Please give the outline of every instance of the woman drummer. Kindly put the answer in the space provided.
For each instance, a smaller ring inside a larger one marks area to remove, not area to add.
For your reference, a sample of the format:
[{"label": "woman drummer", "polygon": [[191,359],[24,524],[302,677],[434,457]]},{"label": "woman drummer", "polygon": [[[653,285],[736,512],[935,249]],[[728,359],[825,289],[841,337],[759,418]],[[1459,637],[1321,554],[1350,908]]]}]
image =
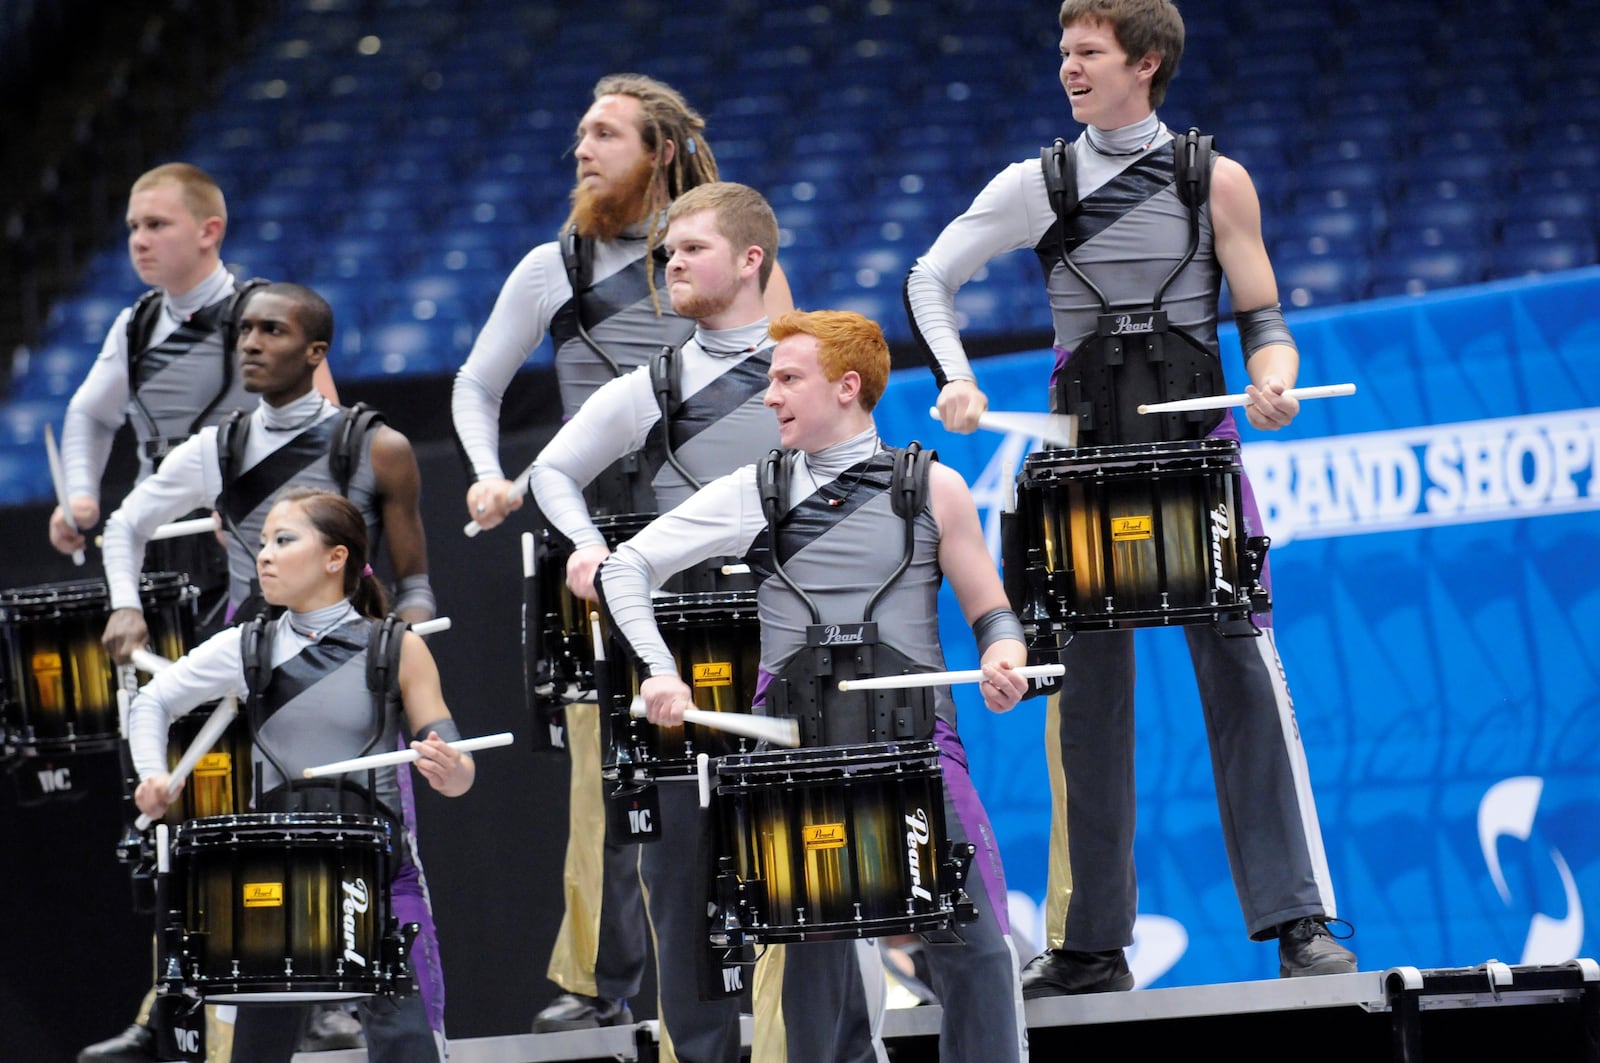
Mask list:
[{"label": "woman drummer", "polygon": [[[271,701],[271,716],[251,713],[258,811],[326,810],[329,791],[289,786],[308,766],[400,747],[401,731],[426,737],[410,742],[417,770],[437,792],[452,798],[468,791],[476,778],[473,758],[446,744],[461,737],[443,698],[437,665],[422,638],[404,630],[398,669],[399,698],[376,698],[368,689],[367,649],[386,610],[384,591],[369,567],[366,528],[359,511],[342,496],[317,489],[289,486],[265,519],[257,568],[263,597],[283,613],[265,625],[261,656],[270,659],[271,676],[258,683],[261,702]],[[358,1006],[371,1060],[436,1061],[442,1057],[444,997],[436,934],[417,856],[410,774],[402,766],[375,769],[367,808],[394,822],[398,853],[390,883],[391,909],[400,925],[415,922],[422,928],[409,953],[419,995],[369,997]],[[165,756],[170,723],[202,704],[233,694],[243,701],[249,693],[242,627],[222,631],[155,676],[130,705],[127,733],[140,780],[134,802],[147,817],[160,818],[174,797]],[[240,1007],[234,1030],[233,1060],[289,1060],[307,1009]],[[346,782],[336,793],[341,810],[353,790]]]}]

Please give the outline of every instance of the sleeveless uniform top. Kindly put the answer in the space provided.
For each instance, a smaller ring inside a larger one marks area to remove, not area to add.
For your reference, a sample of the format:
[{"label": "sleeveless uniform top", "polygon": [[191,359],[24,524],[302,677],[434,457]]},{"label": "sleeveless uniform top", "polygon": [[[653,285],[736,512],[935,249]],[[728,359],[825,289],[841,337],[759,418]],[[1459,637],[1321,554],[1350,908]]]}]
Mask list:
[{"label": "sleeveless uniform top", "polygon": [[258,399],[245,391],[237,368],[228,364],[221,318],[233,298],[231,289],[221,300],[211,303],[182,322],[167,337],[131,359],[132,372],[127,417],[139,443],[141,458],[159,459],[174,446],[200,428],[218,423],[232,410],[253,408]]}]

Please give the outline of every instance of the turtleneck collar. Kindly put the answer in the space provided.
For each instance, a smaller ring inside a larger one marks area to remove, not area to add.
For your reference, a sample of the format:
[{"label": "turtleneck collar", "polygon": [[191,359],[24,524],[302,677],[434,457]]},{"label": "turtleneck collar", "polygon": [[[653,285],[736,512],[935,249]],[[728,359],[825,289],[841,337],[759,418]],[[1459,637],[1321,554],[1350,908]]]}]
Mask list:
[{"label": "turtleneck collar", "polygon": [[258,410],[262,427],[274,431],[298,430],[315,423],[334,407],[314,387],[308,393],[281,406],[273,406],[265,402],[259,403]]},{"label": "turtleneck collar", "polygon": [[305,612],[287,611],[288,622],[292,630],[303,638],[315,642],[359,615],[354,605],[348,598],[330,605]]},{"label": "turtleneck collar", "polygon": [[769,319],[764,316],[757,321],[732,328],[715,330],[697,326],[695,338],[702,350],[713,357],[728,358],[753,352],[768,343]]},{"label": "turtleneck collar", "polygon": [[805,457],[806,465],[809,471],[820,479],[824,476],[834,478],[847,469],[869,458],[883,447],[874,422],[865,430],[857,435]]},{"label": "turtleneck collar", "polygon": [[1088,145],[1098,153],[1111,155],[1130,155],[1137,154],[1149,148],[1159,136],[1163,127],[1157,115],[1153,112],[1142,120],[1113,130],[1106,130],[1091,126],[1085,128]]},{"label": "turtleneck collar", "polygon": [[176,321],[180,323],[187,320],[197,311],[223,298],[232,284],[232,276],[220,262],[211,274],[189,291],[179,295],[166,292],[163,302],[164,309]]}]

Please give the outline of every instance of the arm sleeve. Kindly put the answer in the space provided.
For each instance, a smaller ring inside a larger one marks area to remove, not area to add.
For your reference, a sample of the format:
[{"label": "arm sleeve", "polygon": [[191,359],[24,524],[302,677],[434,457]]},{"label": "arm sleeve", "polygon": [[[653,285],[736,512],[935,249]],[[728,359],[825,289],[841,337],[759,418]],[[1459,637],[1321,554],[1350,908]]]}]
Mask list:
[{"label": "arm sleeve", "polygon": [[1029,217],[1025,188],[1028,163],[1016,163],[1001,171],[979,194],[965,212],[947,225],[929,250],[914,263],[905,282],[905,303],[915,339],[941,387],[953,379],[975,379],[956,327],[955,292],[993,257],[1034,245],[1038,219]]},{"label": "arm sleeve", "polygon": [[592,522],[582,491],[611,464],[642,447],[650,429],[661,419],[651,389],[648,367],[642,367],[610,381],[598,389],[540,453],[530,473],[530,488],[544,516],[577,547],[605,544],[605,539]]},{"label": "arm sleeve", "polygon": [[617,550],[599,567],[596,586],[616,632],[630,653],[652,675],[676,673],[675,659],[656,626],[651,592],[676,573],[715,556],[744,556],[765,524],[760,512],[754,466],[747,466],[709,484],[674,509],[655,520]]},{"label": "arm sleeve", "polygon": [[113,321],[100,352],[85,378],[69,402],[64,421],[61,442],[62,461],[68,495],[83,494],[99,500],[101,483],[116,433],[124,420],[129,397],[128,364],[126,349],[126,330],[131,308],[124,308]]},{"label": "arm sleeve", "polygon": [[157,526],[214,503],[217,492],[208,489],[204,468],[207,443],[214,463],[216,429],[208,427],[173,449],[158,471],[136,486],[107,521],[103,534],[103,559],[112,610],[123,608],[142,608],[139,592],[139,574],[143,566],[145,547]]},{"label": "arm sleeve", "polygon": [[557,310],[571,298],[571,287],[564,270],[556,242],[538,246],[521,260],[505,281],[491,314],[454,381],[451,402],[453,425],[474,479],[504,476],[498,453],[500,408],[506,389],[519,369],[540,345]]},{"label": "arm sleeve", "polygon": [[182,717],[199,705],[234,693],[242,705],[247,693],[240,661],[241,628],[225,629],[155,676],[135,696],[128,713],[128,737],[134,765],[139,779],[168,771],[167,750],[168,729],[172,721]]}]

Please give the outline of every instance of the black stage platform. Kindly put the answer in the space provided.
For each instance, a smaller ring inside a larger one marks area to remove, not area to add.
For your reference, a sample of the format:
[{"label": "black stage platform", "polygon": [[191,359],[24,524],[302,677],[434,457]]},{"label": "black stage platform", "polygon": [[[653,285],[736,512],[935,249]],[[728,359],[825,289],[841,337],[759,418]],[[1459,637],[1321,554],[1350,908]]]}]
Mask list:
[{"label": "black stage platform", "polygon": [[[1341,1060],[1350,1063],[1385,1060],[1419,1063],[1491,1058],[1524,1063],[1600,1063],[1600,964],[1583,958],[1561,965],[1515,967],[1492,961],[1475,968],[1424,970],[1408,967],[1335,976],[1162,989],[1030,1001],[1026,1007],[1033,1061],[1095,1058],[1119,1061],[1207,1059],[1276,1061]],[[450,1042],[450,1063],[533,1063],[537,1061],[657,1061],[655,1023],[595,1031],[464,1039]],[[894,1063],[930,1063],[937,1060],[938,1006],[889,1010],[885,1019],[885,1042]],[[297,1054],[294,1063],[365,1063],[364,1051]]]}]

